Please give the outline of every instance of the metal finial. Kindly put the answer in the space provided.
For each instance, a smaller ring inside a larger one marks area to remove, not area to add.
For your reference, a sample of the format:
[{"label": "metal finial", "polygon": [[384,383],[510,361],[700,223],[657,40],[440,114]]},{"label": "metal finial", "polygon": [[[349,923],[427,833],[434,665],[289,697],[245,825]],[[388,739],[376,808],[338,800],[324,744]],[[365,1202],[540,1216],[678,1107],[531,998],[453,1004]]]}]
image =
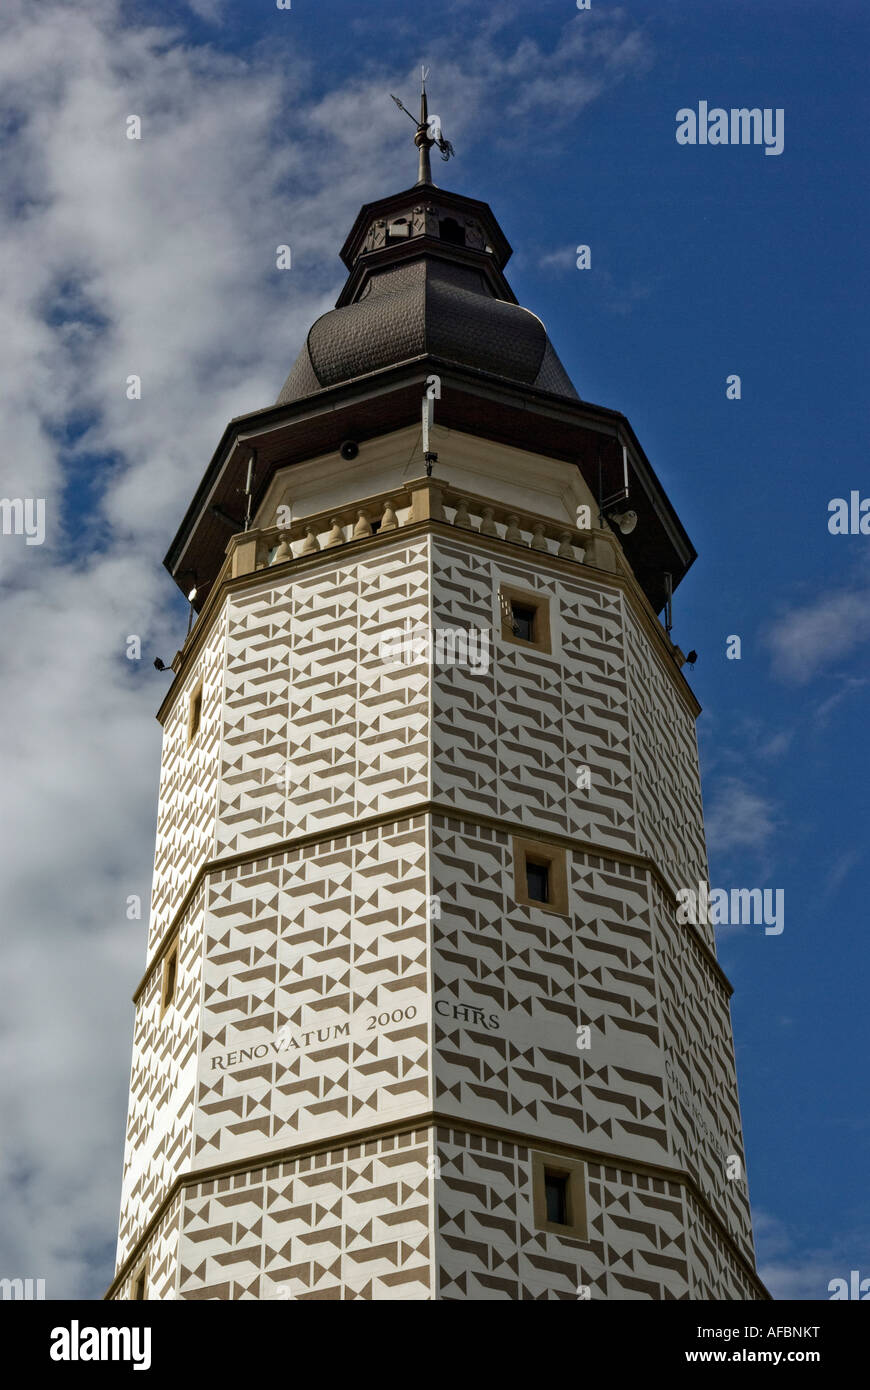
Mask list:
[{"label": "metal finial", "polygon": [[444,138],[441,128],[440,118],[436,116],[429,117],[426,84],[430,70],[425,64],[421,68],[421,87],[420,116],[418,121],[396,95],[390,94],[393,101],[416,125],[414,140],[419,152],[417,185],[432,184],[431,166],[429,153],[433,145],[437,145],[444,161],[448,160],[455,152],[451,143]]}]

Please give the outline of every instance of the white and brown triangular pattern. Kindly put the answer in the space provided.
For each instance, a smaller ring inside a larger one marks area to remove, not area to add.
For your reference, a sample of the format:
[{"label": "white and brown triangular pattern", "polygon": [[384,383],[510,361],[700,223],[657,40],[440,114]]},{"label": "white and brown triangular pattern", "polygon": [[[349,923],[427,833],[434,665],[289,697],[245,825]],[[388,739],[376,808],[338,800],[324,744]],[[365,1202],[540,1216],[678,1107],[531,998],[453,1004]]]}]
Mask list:
[{"label": "white and brown triangular pattern", "polygon": [[424,1110],[428,1094],[428,1020],[427,887],[425,829],[421,820],[299,849],[217,874],[209,884],[205,923],[205,966],[194,1156],[200,1166],[266,1152],[306,1139],[318,1139]]},{"label": "white and brown triangular pattern", "polygon": [[585,1174],[588,1240],[538,1230],[534,1221],[532,1167],[536,1146],[494,1138],[471,1130],[442,1126],[437,1129],[435,1151],[438,1162],[435,1185],[438,1298],[445,1301],[528,1301],[589,1300],[750,1299],[759,1297],[759,1289],[680,1184],[623,1167],[588,1162]]},{"label": "white and brown triangular pattern", "polygon": [[[147,1253],[153,1298],[575,1298],[581,1284],[596,1298],[756,1298],[745,1182],[724,1177],[722,1155],[742,1153],[727,992],[692,928],[677,926],[671,890],[707,877],[692,717],[620,588],[602,572],[551,564],[544,555],[479,550],[472,534],[394,536],[349,556],[339,547],[313,556],[305,568],[257,572],[230,590],[166,724],[149,960],[174,923],[182,950],[175,1003],[161,1019],[159,961],[138,998],[119,1255],[125,1282]],[[549,1143],[585,1157],[590,1237],[584,1243],[536,1230],[531,1214],[533,1146]],[[406,625],[485,628],[494,644],[488,672],[384,659],[380,641]],[[519,903],[514,883],[513,834],[552,837],[566,853],[569,905],[563,914]],[[501,639],[499,586],[533,590],[550,603],[551,651],[533,651]],[[201,733],[187,746],[188,695],[203,680]]]},{"label": "white and brown triangular pattern", "polygon": [[[646,876],[642,870],[577,853],[571,856],[570,915],[516,903],[511,838],[504,833],[436,816],[433,823],[433,880],[440,903],[440,918],[432,924],[436,1107],[441,1111],[592,1149],[609,1150],[653,1163],[665,1161],[669,1153],[652,933]],[[487,1027],[458,1019],[453,1008],[485,1011]],[[589,1047],[578,1048],[579,1027],[590,1028]]]},{"label": "white and brown triangular pattern", "polygon": [[[636,619],[627,611],[625,630],[628,655],[629,697],[634,795],[637,812],[637,849],[653,859],[673,889],[693,888],[708,877],[695,726],[688,711],[674,695]],[[700,928],[711,948],[714,940],[712,928],[706,925]]]},{"label": "white and brown triangular pattern", "polygon": [[[326,1149],[188,1185],[174,1198],[136,1262],[147,1261],[149,1299],[396,1300],[495,1301],[726,1299],[758,1299],[761,1290],[686,1187],[621,1165],[587,1161],[584,1178],[588,1227],[585,1241],[536,1228],[531,1163],[540,1147],[445,1124]],[[130,1277],[114,1296],[130,1297]]]},{"label": "white and brown triangular pattern", "polygon": [[429,1205],[429,1144],[427,1131],[388,1137],[254,1169],[194,1186],[186,1193],[180,1245],[179,1297],[183,1299],[398,1300],[431,1298],[431,1237]]},{"label": "white and brown triangular pattern", "polygon": [[168,1205],[146,1244],[115,1294],[117,1300],[128,1300],[134,1297],[133,1286],[137,1274],[144,1265],[146,1273],[145,1298],[150,1301],[166,1301],[176,1299],[179,1275],[179,1249],[184,1196],[182,1191],[178,1191]]},{"label": "white and brown triangular pattern", "polygon": [[728,995],[688,927],[676,925],[675,914],[655,882],[653,892],[662,1040],[666,1061],[666,1080],[672,1152],[678,1166],[688,1171],[749,1259],[754,1257]]},{"label": "white and brown triangular pattern", "polygon": [[[676,926],[675,914],[649,871],[575,851],[569,855],[570,911],[564,915],[515,903],[510,836],[439,816],[433,822],[433,877],[442,910],[433,925],[434,1077],[436,1107],[441,1112],[624,1158],[688,1171],[750,1260],[752,1248],[727,994],[689,928]],[[728,1176],[727,1156],[739,1155],[741,1170],[735,1179]],[[588,1045],[578,1047],[578,1027],[589,1027]]]},{"label": "white and brown triangular pattern", "polygon": [[255,850],[295,834],[318,833],[345,826],[362,815],[387,813],[425,798],[428,760],[428,670],[423,658],[408,664],[384,661],[380,642],[410,619],[411,623],[428,623],[428,567],[426,542],[411,545],[394,544],[366,560],[336,560],[330,568],[279,582],[264,576],[263,583],[231,596],[229,603],[225,715],[216,852],[226,854]]},{"label": "white and brown triangular pattern", "polygon": [[[433,795],[460,808],[502,816],[549,831],[592,840],[614,849],[635,850],[623,606],[619,591],[547,572],[533,563],[500,561],[476,552],[471,542],[433,541],[433,625],[437,628],[483,629],[492,641],[490,670],[473,672],[454,665],[434,668]],[[502,585],[538,593],[549,602],[553,652],[530,651],[502,639],[497,600]],[[582,767],[590,769],[591,788],[579,786]]]},{"label": "white and brown triangular pattern", "polygon": [[436,1182],[439,1297],[444,1300],[576,1301],[581,1298],[618,1300],[688,1298],[690,1285],[682,1194],[679,1185],[591,1162],[586,1173],[588,1239],[584,1241],[539,1230],[534,1220],[532,1172],[533,1147],[492,1139],[469,1131],[439,1127],[435,1152],[440,1162],[440,1180]]},{"label": "white and brown triangular pattern", "polygon": [[759,1294],[756,1285],[742,1265],[730,1257],[727,1245],[701,1205],[687,1192],[685,1197],[687,1238],[692,1276],[692,1299],[710,1301],[743,1300],[758,1300]]},{"label": "white and brown triangular pattern", "polygon": [[122,1211],[117,1259],[122,1262],[155,1212],[175,1179],[189,1167],[192,1159],[202,976],[203,888],[199,887],[179,928],[177,978],[174,1002],[165,1013],[161,1012],[162,970],[159,963],[139,999],[136,1012],[122,1190]]},{"label": "white and brown triangular pattern", "polygon": [[[186,679],[166,722],[164,729],[148,954],[150,960],[191,885],[201,864],[213,855],[218,772],[224,705],[224,661],[226,642],[226,613],[217,619],[197,663]],[[188,742],[190,696],[202,681],[202,707],[199,733],[192,743]]]}]

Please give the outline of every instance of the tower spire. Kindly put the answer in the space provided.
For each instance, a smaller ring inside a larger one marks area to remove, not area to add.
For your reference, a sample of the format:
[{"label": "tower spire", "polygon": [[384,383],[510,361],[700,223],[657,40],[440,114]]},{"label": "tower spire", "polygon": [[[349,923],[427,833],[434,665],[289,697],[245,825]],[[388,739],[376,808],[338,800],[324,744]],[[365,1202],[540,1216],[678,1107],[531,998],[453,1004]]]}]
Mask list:
[{"label": "tower spire", "polygon": [[424,66],[421,70],[422,80],[421,85],[420,116],[418,121],[397,96],[391,94],[393,101],[416,125],[414,140],[419,152],[418,167],[418,178],[415,186],[432,185],[430,151],[433,145],[438,145],[443,160],[448,160],[455,152],[451,143],[443,137],[439,116],[429,116],[426,83],[430,70]]}]

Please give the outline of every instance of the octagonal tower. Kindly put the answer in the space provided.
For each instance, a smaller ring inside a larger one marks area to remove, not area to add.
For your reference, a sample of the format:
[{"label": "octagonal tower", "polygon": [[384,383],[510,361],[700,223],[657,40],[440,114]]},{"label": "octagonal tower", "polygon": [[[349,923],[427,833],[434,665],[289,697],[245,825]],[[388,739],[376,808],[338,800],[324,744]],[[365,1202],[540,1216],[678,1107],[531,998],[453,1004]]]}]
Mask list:
[{"label": "octagonal tower", "polygon": [[[764,1299],[755,1270],[726,982],[710,928],[676,923],[677,890],[708,879],[694,722],[699,709],[658,615],[695,553],[625,416],[580,400],[537,316],[517,304],[503,273],[511,250],[488,205],[434,187],[422,119],[420,183],[362,209],[342,253],[350,275],[334,310],[314,324],[275,406],[230,422],[165,561],[184,592],[195,583],[197,615],[159,714],[165,732],[146,972],[138,988],[117,1274],[107,1297],[206,1299]],[[435,411],[428,451],[420,429],[424,397]],[[239,502],[250,479],[248,527]]]}]

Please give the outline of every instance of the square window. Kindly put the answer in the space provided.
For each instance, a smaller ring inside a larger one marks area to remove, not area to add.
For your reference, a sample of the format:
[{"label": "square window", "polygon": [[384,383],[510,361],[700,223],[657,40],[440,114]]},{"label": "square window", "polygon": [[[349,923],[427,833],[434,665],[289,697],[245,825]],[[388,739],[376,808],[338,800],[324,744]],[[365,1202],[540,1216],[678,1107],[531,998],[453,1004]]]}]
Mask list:
[{"label": "square window", "polygon": [[549,604],[547,597],[540,594],[502,585],[499,590],[499,602],[502,640],[546,653],[551,653],[551,642]]},{"label": "square window", "polygon": [[527,895],[532,901],[548,903],[550,899],[549,868],[548,864],[534,862],[526,858],[526,873]]},{"label": "square window", "polygon": [[585,1164],[579,1160],[538,1152],[532,1154],[532,1199],[534,1223],[538,1229],[578,1241],[587,1242],[586,1175]]},{"label": "square window", "polygon": [[549,844],[544,841],[515,838],[513,842],[514,876],[514,895],[518,903],[567,916],[570,912],[567,870],[567,851],[560,846]]}]

